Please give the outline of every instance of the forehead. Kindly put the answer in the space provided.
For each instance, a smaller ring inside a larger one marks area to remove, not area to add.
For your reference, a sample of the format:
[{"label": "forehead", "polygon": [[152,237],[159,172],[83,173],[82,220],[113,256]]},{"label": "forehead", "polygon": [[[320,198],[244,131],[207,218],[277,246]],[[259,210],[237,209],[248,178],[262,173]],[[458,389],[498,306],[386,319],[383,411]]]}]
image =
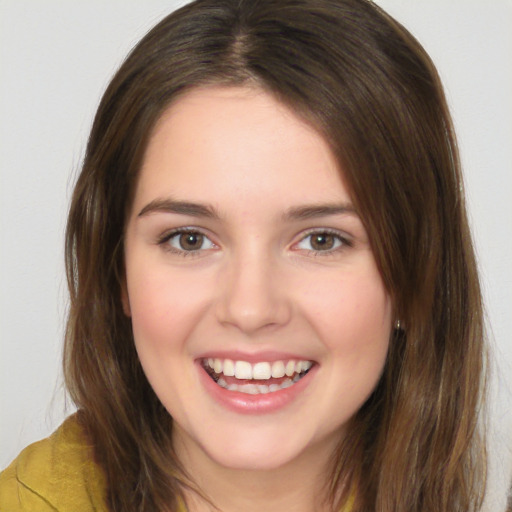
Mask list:
[{"label": "forehead", "polygon": [[290,109],[265,92],[251,87],[211,87],[193,90],[180,97],[164,112],[152,132],[142,165],[135,197],[137,203],[154,199],[150,196],[171,194],[181,199],[227,203],[236,200],[254,204],[264,198],[285,202],[311,203],[317,200],[331,202],[349,199],[338,164],[328,144],[320,134]]}]

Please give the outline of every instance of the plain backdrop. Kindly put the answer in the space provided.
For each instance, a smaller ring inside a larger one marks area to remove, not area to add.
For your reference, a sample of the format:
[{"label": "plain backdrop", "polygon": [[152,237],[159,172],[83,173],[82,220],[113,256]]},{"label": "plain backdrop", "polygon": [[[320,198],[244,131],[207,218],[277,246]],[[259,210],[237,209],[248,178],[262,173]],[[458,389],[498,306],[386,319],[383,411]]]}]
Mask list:
[{"label": "plain backdrop", "polygon": [[[92,117],[105,86],[127,52],[152,25],[184,1],[144,0],[84,0],[80,1],[0,0],[0,469],[6,466],[25,445],[48,435],[73,408],[65,399],[60,368],[61,349],[66,310],[66,288],[63,263],[63,235],[67,206],[84,149]],[[512,464],[511,444],[512,330],[512,0],[379,0],[379,4],[411,30],[430,53],[441,74],[455,121],[465,171],[467,199],[482,277],[494,361],[490,407],[490,434],[491,466],[488,511],[503,511]]]}]

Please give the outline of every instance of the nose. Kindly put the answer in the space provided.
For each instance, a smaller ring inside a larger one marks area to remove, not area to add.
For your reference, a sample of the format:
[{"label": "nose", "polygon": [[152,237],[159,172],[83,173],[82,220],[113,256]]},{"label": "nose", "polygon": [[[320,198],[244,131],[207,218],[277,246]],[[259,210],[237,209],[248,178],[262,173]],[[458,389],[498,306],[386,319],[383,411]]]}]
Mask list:
[{"label": "nose", "polygon": [[221,324],[233,326],[248,335],[252,335],[263,330],[274,329],[287,324],[291,317],[292,310],[285,279],[276,262],[270,256],[261,254],[257,251],[246,251],[244,255],[239,255],[226,263],[226,267],[219,280],[219,292],[216,310],[218,320]]}]

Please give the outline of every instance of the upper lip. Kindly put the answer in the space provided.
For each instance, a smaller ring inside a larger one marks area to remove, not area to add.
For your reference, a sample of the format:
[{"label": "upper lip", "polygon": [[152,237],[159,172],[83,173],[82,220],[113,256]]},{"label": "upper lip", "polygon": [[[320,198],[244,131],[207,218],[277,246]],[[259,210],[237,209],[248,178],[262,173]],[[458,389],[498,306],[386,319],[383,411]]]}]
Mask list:
[{"label": "upper lip", "polygon": [[234,361],[245,361],[252,364],[260,362],[270,362],[296,360],[296,361],[305,360],[314,362],[315,361],[308,356],[290,352],[270,351],[262,351],[253,353],[249,353],[236,350],[232,351],[221,350],[215,351],[212,350],[201,354],[197,359],[200,361],[210,358],[217,359],[230,359]]}]

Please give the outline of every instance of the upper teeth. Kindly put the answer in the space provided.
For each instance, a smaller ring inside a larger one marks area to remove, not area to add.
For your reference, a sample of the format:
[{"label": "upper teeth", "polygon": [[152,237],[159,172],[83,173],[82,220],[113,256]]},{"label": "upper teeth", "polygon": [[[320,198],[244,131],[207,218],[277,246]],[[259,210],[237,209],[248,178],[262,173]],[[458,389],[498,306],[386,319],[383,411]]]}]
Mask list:
[{"label": "upper teeth", "polygon": [[290,377],[297,373],[303,372],[311,368],[313,362],[305,360],[297,361],[292,360],[288,361],[260,362],[253,364],[242,360],[235,361],[228,359],[208,358],[207,362],[208,366],[218,374],[222,373],[226,376],[234,376],[238,379],[251,379],[266,380],[272,378],[280,378],[286,376]]}]

